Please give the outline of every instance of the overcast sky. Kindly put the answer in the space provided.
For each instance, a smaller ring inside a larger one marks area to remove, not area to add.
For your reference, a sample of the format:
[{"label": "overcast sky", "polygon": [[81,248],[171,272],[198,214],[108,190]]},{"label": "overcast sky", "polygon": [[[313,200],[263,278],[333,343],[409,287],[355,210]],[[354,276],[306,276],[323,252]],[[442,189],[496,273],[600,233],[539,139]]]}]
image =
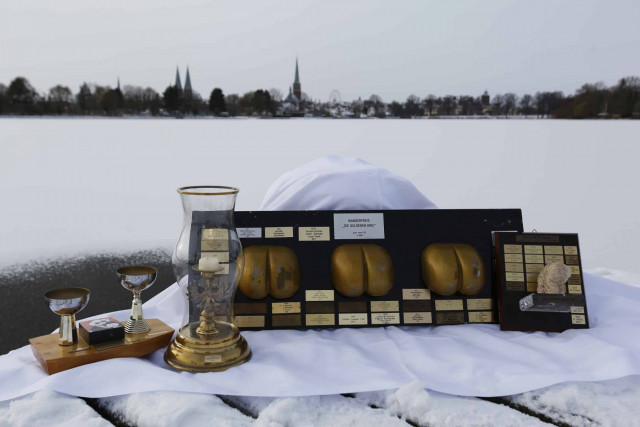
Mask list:
[{"label": "overcast sky", "polygon": [[314,99],[327,100],[334,89],[346,100],[378,94],[386,101],[403,100],[409,95],[481,94],[485,89],[492,93],[514,92],[521,94],[545,90],[561,90],[569,94],[586,82],[604,81],[609,86],[626,75],[640,75],[640,0],[616,1],[391,1],[274,1],[196,1],[120,0],[100,1],[3,0],[0,6],[0,82],[7,85],[16,76],[26,76],[37,89],[43,92],[58,83],[70,86],[75,93],[83,81],[114,86],[119,75],[122,84],[150,86],[161,92],[172,82],[178,65],[184,82],[184,71],[189,64],[194,89],[207,98],[214,87],[221,87],[226,94],[274,87],[286,92],[293,81],[295,58],[299,58],[302,90]]}]

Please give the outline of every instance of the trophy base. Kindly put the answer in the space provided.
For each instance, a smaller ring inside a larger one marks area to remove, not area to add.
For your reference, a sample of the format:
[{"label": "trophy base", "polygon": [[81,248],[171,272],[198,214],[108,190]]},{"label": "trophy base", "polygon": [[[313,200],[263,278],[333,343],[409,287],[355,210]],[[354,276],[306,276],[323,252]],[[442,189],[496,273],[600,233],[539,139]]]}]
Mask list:
[{"label": "trophy base", "polygon": [[238,328],[234,325],[226,322],[216,321],[217,334],[205,336],[199,335],[196,331],[201,322],[191,322],[180,329],[175,339],[167,349],[164,356],[165,362],[172,367],[181,370],[191,372],[201,372],[222,371],[246,362],[251,358],[251,351],[246,341],[240,334]]},{"label": "trophy base", "polygon": [[147,322],[143,319],[136,319],[130,318],[126,323],[124,328],[126,333],[135,334],[139,334],[149,332],[151,328]]}]

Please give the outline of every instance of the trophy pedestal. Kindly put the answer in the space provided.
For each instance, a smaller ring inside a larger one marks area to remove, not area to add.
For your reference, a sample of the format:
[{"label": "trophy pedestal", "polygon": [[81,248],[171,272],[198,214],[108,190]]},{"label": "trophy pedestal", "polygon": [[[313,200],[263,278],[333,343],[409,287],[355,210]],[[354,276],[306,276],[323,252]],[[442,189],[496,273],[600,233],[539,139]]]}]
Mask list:
[{"label": "trophy pedestal", "polygon": [[251,351],[246,341],[240,334],[238,329],[235,325],[217,320],[215,324],[218,330],[217,334],[201,335],[196,332],[201,322],[191,322],[180,329],[175,339],[168,348],[164,356],[165,362],[176,369],[192,372],[201,372],[222,371],[246,362],[251,358]]}]

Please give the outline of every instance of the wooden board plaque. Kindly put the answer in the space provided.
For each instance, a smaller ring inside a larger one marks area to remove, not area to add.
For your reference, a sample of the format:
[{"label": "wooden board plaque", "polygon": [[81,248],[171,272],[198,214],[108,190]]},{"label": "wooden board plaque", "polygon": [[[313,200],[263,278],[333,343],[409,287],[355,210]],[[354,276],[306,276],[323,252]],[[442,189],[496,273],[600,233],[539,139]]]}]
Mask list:
[{"label": "wooden board plaque", "polygon": [[[497,296],[494,285],[491,232],[499,230],[522,231],[522,218],[520,209],[452,210],[433,210],[323,211],[270,211],[236,212],[236,227],[245,252],[245,272],[269,278],[269,292],[258,290],[249,296],[240,284],[235,296],[234,312],[236,324],[243,330],[270,329],[312,329],[321,328],[440,325],[468,323],[497,323]],[[466,248],[476,254],[478,262],[468,262],[469,267],[479,263],[485,279],[480,291],[463,293],[454,291],[445,296],[434,293],[424,284],[424,249],[433,244],[440,244],[439,249]],[[372,287],[349,295],[354,285],[369,280],[372,272],[383,278],[382,268],[393,270],[391,287],[384,280],[367,282]],[[293,294],[282,296],[287,284],[298,280],[300,286]],[[205,250],[194,247],[191,254],[195,264]],[[289,268],[293,263],[294,253],[300,267],[297,272]]]},{"label": "wooden board plaque", "polygon": [[[570,329],[589,329],[589,323],[581,263],[581,256],[577,234],[559,233],[527,233],[495,232],[494,237],[495,263],[498,291],[498,299],[501,330],[561,332]],[[566,283],[567,294],[537,294],[538,276],[544,267],[553,263],[562,263],[571,269],[571,274]],[[565,308],[564,312],[556,312],[548,310],[523,310],[519,304],[524,298],[531,295],[536,296],[553,301],[553,306]]]},{"label": "wooden board plaque", "polygon": [[120,357],[141,357],[167,346],[173,336],[174,330],[159,319],[146,319],[151,328],[149,332],[142,334],[125,334],[125,339],[119,341],[102,343],[90,346],[79,335],[77,344],[66,346],[58,345],[59,334],[56,333],[29,339],[34,356],[43,367],[50,375],[79,366],[108,359]]}]

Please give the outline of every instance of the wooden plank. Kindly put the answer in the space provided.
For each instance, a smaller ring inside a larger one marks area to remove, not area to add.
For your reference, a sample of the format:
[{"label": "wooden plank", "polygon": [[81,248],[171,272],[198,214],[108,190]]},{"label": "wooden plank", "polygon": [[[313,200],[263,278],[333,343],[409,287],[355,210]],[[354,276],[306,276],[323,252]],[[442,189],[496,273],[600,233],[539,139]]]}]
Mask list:
[{"label": "wooden plank", "polygon": [[[109,343],[101,343],[91,347],[79,336],[77,344],[70,346],[58,346],[58,333],[33,338],[29,340],[34,355],[49,375],[86,364],[108,359],[120,357],[140,357],[167,346],[172,338],[174,330],[159,319],[146,319],[152,329],[144,334],[125,334],[125,339],[109,347]],[[88,349],[80,351],[73,351],[84,348]]]}]

